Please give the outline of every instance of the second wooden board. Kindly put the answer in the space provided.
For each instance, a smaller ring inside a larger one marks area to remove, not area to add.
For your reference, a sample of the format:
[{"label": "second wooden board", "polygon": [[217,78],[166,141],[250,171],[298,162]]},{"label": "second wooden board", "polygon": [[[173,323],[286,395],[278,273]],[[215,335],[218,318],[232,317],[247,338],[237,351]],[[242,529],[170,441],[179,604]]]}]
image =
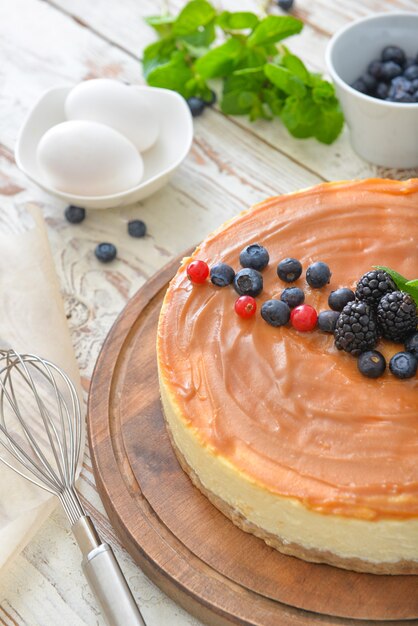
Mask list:
[{"label": "second wooden board", "polygon": [[177,259],[161,271],[138,292],[119,317],[106,340],[94,372],[90,395],[88,428],[93,462],[98,488],[111,521],[129,552],[151,579],[183,606],[208,624],[234,624],[258,626],[304,626],[315,624],[380,624],[389,620],[410,624],[418,624],[418,576],[378,576],[347,571],[325,565],[312,564],[279,553],[257,538],[238,529],[195,488],[178,463],[166,433],[159,395],[155,343],[158,317],[166,286],[180,263]]}]

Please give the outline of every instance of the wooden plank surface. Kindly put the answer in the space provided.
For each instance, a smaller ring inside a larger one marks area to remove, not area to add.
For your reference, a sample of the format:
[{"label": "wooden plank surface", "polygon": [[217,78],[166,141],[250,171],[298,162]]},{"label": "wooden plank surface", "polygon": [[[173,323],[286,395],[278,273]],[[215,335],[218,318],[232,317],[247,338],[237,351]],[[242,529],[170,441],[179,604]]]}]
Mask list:
[{"label": "wooden plank surface", "polygon": [[[153,32],[143,22],[142,16],[159,12],[163,5],[157,0],[94,0],[4,0],[0,4],[0,76],[2,87],[0,95],[0,210],[2,217],[11,214],[11,208],[33,201],[43,207],[74,345],[86,392],[95,361],[108,330],[125,303],[152,274],[185,248],[198,241],[221,222],[267,195],[294,190],[323,180],[380,175],[405,178],[418,171],[389,171],[366,164],[350,148],[347,130],[331,148],[309,141],[295,141],[279,123],[259,122],[252,124],[241,118],[227,119],[217,110],[209,111],[195,123],[195,140],[189,157],[168,186],[147,200],[125,209],[90,213],[81,226],[71,226],[63,218],[64,204],[36,187],[21,174],[14,163],[13,150],[18,130],[27,112],[45,89],[95,76],[113,77],[135,83],[142,82],[139,60],[142,48],[154,39]],[[79,563],[80,557],[63,514],[58,509],[24,552],[0,578],[0,625],[52,626],[57,623],[77,625],[104,624],[83,578]],[[416,0],[365,0],[361,3],[296,0],[296,14],[306,22],[303,33],[290,42],[290,47],[304,58],[310,67],[323,71],[325,46],[330,34],[353,18],[378,10],[416,10]],[[130,583],[150,625],[194,625],[198,622],[176,606],[153,585],[132,562],[120,545],[106,517],[95,487],[89,454],[86,450],[80,485],[83,500],[103,537],[114,545]],[[118,259],[107,268],[99,264],[92,252],[99,241],[112,241],[118,246]],[[149,234],[144,240],[134,240],[127,235],[126,222],[138,216],[148,224]],[[242,0],[240,8],[255,8],[256,0]],[[182,0],[165,3],[173,11],[183,4]],[[228,8],[236,7],[235,0],[226,0],[219,3]]]}]

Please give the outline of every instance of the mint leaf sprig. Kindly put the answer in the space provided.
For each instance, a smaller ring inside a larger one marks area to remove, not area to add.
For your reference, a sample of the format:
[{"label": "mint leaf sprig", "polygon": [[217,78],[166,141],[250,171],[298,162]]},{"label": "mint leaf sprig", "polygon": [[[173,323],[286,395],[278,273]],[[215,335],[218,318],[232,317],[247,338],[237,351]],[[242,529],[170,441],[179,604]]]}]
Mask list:
[{"label": "mint leaf sprig", "polygon": [[209,81],[220,78],[222,85],[221,111],[230,115],[248,115],[251,121],[261,118],[269,120],[279,116],[291,135],[298,138],[314,137],[322,143],[331,144],[341,132],[344,120],[333,86],[318,74],[309,72],[301,59],[294,55],[281,43],[285,38],[300,33],[303,27],[302,22],[294,17],[270,15],[260,18],[252,12],[242,11],[235,12],[225,11],[218,12],[208,0],[190,0],[176,16],[168,14],[146,18],[147,23],[155,30],[159,37],[157,41],[144,49],[142,62],[145,79],[149,85],[175,90],[187,98],[195,96],[208,101],[212,99]]},{"label": "mint leaf sprig", "polygon": [[394,270],[390,268],[383,266],[372,266],[376,269],[379,269],[389,274],[394,281],[399,290],[410,294],[418,307],[418,279],[409,280]]}]

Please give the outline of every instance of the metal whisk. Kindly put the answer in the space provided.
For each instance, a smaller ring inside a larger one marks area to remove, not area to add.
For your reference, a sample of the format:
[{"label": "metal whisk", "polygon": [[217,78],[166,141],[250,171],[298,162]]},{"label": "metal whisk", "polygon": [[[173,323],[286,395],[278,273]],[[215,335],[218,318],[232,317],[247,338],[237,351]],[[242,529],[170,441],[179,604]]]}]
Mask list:
[{"label": "metal whisk", "polygon": [[86,577],[102,609],[103,615],[110,626],[146,626],[110,546],[101,542],[91,520],[86,514],[74,486],[76,471],[80,457],[83,425],[79,402],[75,388],[68,376],[53,363],[32,354],[19,354],[12,350],[0,350],[0,460],[29,481],[58,497],[70,521],[72,530],[83,555],[82,567]]}]

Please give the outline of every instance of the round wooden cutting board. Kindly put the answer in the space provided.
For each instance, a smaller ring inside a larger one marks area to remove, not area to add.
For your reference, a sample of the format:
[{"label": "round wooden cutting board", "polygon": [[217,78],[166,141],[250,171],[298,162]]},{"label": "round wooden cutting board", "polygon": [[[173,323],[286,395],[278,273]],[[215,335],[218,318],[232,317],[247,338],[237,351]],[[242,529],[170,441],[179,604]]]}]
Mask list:
[{"label": "round wooden cutting board", "polygon": [[389,620],[397,624],[418,624],[418,576],[380,576],[355,573],[324,565],[311,564],[279,553],[257,538],[238,529],[195,488],[178,463],[165,430],[158,388],[155,344],[158,316],[167,284],[179,265],[177,260],[162,270],[133,297],[115,323],[101,351],[92,380],[89,403],[88,432],[97,485],[109,517],[123,544],[147,575],[171,597],[207,624],[221,625],[232,624],[259,626],[351,625],[382,624]]}]

